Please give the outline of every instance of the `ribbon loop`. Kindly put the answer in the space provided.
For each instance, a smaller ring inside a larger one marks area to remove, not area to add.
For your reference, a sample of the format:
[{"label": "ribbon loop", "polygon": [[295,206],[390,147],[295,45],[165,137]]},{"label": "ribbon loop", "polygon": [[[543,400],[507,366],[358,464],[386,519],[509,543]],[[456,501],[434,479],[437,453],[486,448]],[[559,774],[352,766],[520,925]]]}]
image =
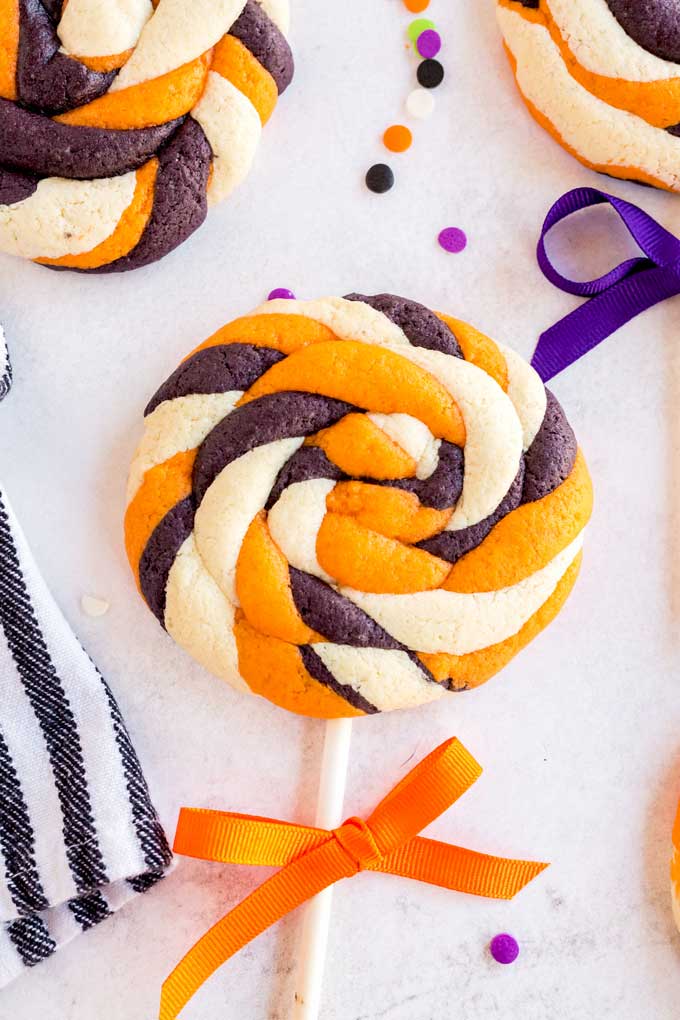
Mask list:
[{"label": "ribbon loop", "polygon": [[[565,292],[590,299],[543,333],[540,337],[531,364],[545,382],[577,360],[634,317],[661,301],[680,293],[680,240],[639,207],[617,197],[593,188],[584,187],[572,190],[561,197],[549,211],[544,222],[537,248],[537,259],[542,272],[550,282]],[[547,253],[545,239],[552,228],[575,212],[606,203],[614,209],[644,254],[624,261],[607,273],[591,281],[572,281],[556,270]]]},{"label": "ribbon loop", "polygon": [[367,821],[352,816],[333,832],[255,816],[182,808],[174,848],[176,852],[210,860],[246,864],[280,865],[280,869],[213,927],[191,949],[164,983],[161,996],[160,1020],[175,1020],[188,1001],[216,969],[280,918],[332,884],[366,870],[389,873],[476,895],[510,899],[547,866],[540,863],[494,857],[418,836],[419,831],[450,807],[481,775],[481,767],[458,740],[449,740],[436,749],[409,773],[378,806]]},{"label": "ribbon loop", "polygon": [[379,846],[387,854],[410,840],[449,808],[481,775],[482,769],[465,747],[454,737],[447,741],[432,752],[411,771],[383,800],[369,817],[368,822]]}]

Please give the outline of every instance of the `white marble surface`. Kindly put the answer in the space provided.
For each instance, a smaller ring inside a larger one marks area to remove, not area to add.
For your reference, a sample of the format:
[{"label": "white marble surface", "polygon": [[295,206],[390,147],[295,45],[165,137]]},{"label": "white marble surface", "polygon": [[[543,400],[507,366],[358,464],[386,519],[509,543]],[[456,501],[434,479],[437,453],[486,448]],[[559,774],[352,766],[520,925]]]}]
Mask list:
[{"label": "white marble surface", "polygon": [[[136,597],[121,543],[124,480],[145,400],[186,351],[228,319],[260,302],[272,286],[290,286],[300,295],[389,290],[455,313],[530,355],[538,333],[574,303],[544,281],[532,255],[539,225],[552,200],[572,185],[599,184],[637,201],[680,233],[680,199],[599,178],[580,168],[529,120],[512,86],[495,28],[492,2],[432,2],[430,10],[445,34],[447,82],[437,93],[436,115],[418,128],[412,152],[392,159],[399,185],[381,198],[362,189],[363,169],[383,156],[378,139],[384,126],[398,119],[413,74],[401,36],[409,17],[398,0],[294,0],[298,78],[266,132],[256,170],[232,202],[216,211],[198,235],[161,265],[122,277],[82,277],[0,258],[0,307],[15,362],[15,390],[0,412],[0,471],[50,583],[72,624],[113,685],[130,725],[169,833],[181,804],[210,805],[311,821],[323,727],[232,692],[205,674],[174,647]],[[432,829],[438,836],[487,850],[551,860],[552,867],[511,904],[482,901],[387,877],[363,876],[337,889],[322,1020],[491,1020],[674,1019],[680,997],[680,952],[670,919],[667,860],[676,795],[680,792],[680,539],[680,359],[677,342],[680,301],[649,312],[555,382],[590,461],[598,495],[581,581],[558,622],[500,677],[481,690],[414,713],[369,719],[355,726],[347,812],[368,810],[413,760],[456,733],[486,766],[482,780]],[[262,878],[261,872],[182,861],[167,882],[0,994],[1,1020],[152,1020],[161,981],[193,940]],[[205,987],[185,1013],[187,1020],[284,1020],[288,1017],[300,916],[291,916],[240,954]],[[602,212],[588,231],[567,229],[557,244],[566,263],[601,267],[630,245]],[[487,940],[501,929],[514,931],[523,948],[516,966],[501,969],[486,957]],[[451,224],[466,228],[471,241],[465,254],[447,257],[434,242],[439,228]],[[86,618],[79,607],[83,592],[106,597],[112,609],[101,619]]]}]

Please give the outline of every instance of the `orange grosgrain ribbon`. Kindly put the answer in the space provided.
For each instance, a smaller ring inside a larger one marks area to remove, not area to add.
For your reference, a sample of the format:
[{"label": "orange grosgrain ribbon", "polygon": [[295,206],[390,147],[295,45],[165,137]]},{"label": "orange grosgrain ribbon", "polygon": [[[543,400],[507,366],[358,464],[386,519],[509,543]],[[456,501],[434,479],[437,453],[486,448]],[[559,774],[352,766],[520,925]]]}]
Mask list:
[{"label": "orange grosgrain ribbon", "polygon": [[444,742],[399,782],[366,821],[354,816],[332,831],[258,817],[196,809],[181,809],[174,849],[178,854],[224,863],[271,866],[281,868],[221,920],[196,943],[162,985],[160,1020],[174,1020],[203,983],[228,959],[282,917],[330,885],[366,870],[406,877],[458,891],[491,898],[510,899],[545,868],[546,864],[491,856],[419,836],[419,832],[449,808],[481,776],[481,767],[456,738]]}]

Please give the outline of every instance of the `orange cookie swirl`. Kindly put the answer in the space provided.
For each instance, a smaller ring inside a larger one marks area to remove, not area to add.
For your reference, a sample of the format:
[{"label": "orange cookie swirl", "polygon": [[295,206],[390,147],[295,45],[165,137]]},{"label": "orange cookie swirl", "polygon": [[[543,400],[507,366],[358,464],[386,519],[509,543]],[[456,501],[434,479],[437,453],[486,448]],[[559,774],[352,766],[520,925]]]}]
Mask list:
[{"label": "orange cookie swirl", "polygon": [[225,198],[246,176],[255,154],[261,130],[293,75],[293,58],[284,34],[287,24],[287,0],[152,0],[105,4],[95,0],[0,0],[0,250],[59,268],[90,272],[121,272],[157,261],[187,238],[204,221],[208,206]]},{"label": "orange cookie swirl", "polygon": [[324,717],[363,714],[417,705],[485,682],[550,621],[567,597],[578,571],[583,530],[591,513],[592,491],[585,463],[559,403],[523,359],[464,324],[397,296],[352,296],[307,302],[273,301],[222,329],[190,355],[158,390],[146,409],[145,432],[131,469],[125,527],[128,556],[144,600],[173,638],[216,675],[301,714]]}]

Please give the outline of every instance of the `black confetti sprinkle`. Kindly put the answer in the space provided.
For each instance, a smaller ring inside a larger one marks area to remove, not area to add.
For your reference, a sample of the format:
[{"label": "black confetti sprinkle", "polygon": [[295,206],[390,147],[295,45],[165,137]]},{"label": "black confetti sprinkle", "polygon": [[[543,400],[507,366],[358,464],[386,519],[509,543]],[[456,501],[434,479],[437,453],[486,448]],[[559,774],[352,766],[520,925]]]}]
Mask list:
[{"label": "black confetti sprinkle", "polygon": [[438,87],[444,79],[444,69],[442,65],[439,61],[432,59],[426,59],[419,64],[417,71],[417,78],[419,83],[422,87],[430,89]]},{"label": "black confetti sprinkle", "polygon": [[394,186],[394,174],[390,167],[385,164],[374,164],[368,171],[366,175],[366,185],[370,191],[380,194],[387,192]]}]

